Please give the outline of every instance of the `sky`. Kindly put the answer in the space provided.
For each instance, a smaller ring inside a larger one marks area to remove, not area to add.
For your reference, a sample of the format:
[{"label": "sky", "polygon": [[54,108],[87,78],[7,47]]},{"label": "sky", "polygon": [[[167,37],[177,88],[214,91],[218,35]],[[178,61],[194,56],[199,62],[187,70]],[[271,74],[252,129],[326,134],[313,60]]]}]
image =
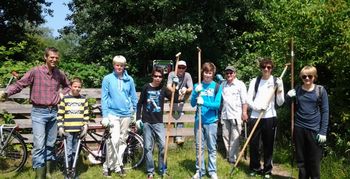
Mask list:
[{"label": "sky", "polygon": [[48,15],[45,16],[46,23],[42,26],[50,28],[54,37],[58,37],[59,36],[58,29],[60,29],[64,27],[65,26],[70,24],[70,21],[66,21],[65,19],[67,15],[71,13],[69,10],[67,5],[63,5],[65,4],[69,4],[67,3],[71,1],[69,0],[53,0],[47,2],[52,2],[50,9],[54,10],[53,15],[53,17],[52,17]]}]

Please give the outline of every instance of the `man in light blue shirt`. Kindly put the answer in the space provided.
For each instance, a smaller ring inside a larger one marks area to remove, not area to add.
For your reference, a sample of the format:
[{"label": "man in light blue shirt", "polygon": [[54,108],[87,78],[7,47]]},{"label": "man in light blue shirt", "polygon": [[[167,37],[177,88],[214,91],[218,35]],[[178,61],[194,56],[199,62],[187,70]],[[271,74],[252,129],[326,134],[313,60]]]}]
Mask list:
[{"label": "man in light blue shirt", "polygon": [[125,56],[118,55],[113,58],[113,65],[114,71],[104,77],[102,84],[102,95],[101,99],[102,107],[102,113],[103,117],[102,124],[107,127],[108,126],[110,127],[111,141],[108,145],[108,153],[107,153],[109,160],[103,163],[103,176],[111,176],[110,172],[114,170],[117,174],[121,176],[126,176],[125,172],[123,168],[123,154],[126,147],[126,140],[128,136],[128,128],[132,117],[135,113],[136,108],[138,100],[137,97],[134,81],[132,77],[128,75],[125,69],[126,61]]}]

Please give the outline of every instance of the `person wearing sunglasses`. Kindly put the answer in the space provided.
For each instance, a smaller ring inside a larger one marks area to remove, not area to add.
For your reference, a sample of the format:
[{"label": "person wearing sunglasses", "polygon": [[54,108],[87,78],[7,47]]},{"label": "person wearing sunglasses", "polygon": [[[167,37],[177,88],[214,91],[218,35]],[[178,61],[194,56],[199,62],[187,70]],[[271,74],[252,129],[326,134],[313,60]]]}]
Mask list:
[{"label": "person wearing sunglasses", "polygon": [[[152,72],[152,82],[145,84],[142,88],[141,92],[140,97],[137,104],[137,123],[141,122],[143,125],[143,134],[145,155],[146,167],[146,171],[149,179],[153,179],[155,171],[153,156],[153,141],[157,144],[158,150],[158,166],[159,172],[163,175],[166,173],[164,164],[165,130],[163,122],[164,102],[165,98],[171,99],[171,92],[161,85],[163,78],[163,72],[164,72],[162,67],[155,67]],[[177,102],[178,95],[176,93],[175,96],[174,101]]]},{"label": "person wearing sunglasses", "polygon": [[[168,76],[167,84],[167,88],[171,91],[174,91],[179,94],[179,103],[174,104],[177,110],[175,111],[174,112],[173,116],[177,121],[184,114],[183,109],[184,104],[185,102],[188,98],[192,91],[193,87],[193,82],[190,73],[186,72],[187,66],[186,62],[182,60],[181,59],[178,63],[178,66],[177,73],[175,76],[175,71],[170,72]],[[175,143],[179,144],[177,145],[182,145],[184,142],[184,138],[181,136],[176,136],[175,139]],[[174,124],[176,128],[182,128],[184,127],[184,123],[178,122]],[[175,84],[175,89],[173,88],[173,84]]]},{"label": "person wearing sunglasses", "polygon": [[244,83],[240,80],[236,78],[236,69],[232,66],[227,66],[225,69],[225,76],[226,80],[222,82],[222,108],[221,113],[222,135],[226,151],[226,157],[229,163],[234,164],[238,156],[239,148],[239,139],[242,129],[242,122],[245,121],[246,123],[248,118],[247,111],[248,106],[247,101],[247,89]]},{"label": "person wearing sunglasses", "polygon": [[[249,175],[253,176],[261,174],[264,178],[270,178],[272,173],[272,164],[273,148],[275,140],[276,135],[277,123],[277,113],[275,107],[275,102],[280,107],[284,102],[284,95],[283,84],[282,80],[273,76],[272,73],[274,66],[273,61],[269,58],[263,58],[259,63],[260,68],[261,72],[261,76],[252,79],[249,84],[247,101],[251,110],[250,118],[248,121],[249,131],[251,131],[257,120],[261,112],[264,112],[259,123],[252,136],[249,146],[250,160],[249,167],[251,171]],[[260,160],[261,156],[259,148],[260,146],[260,139],[262,142],[263,150],[263,168],[261,168]],[[270,101],[268,101],[271,97],[266,94],[270,94],[277,86],[277,90],[273,93],[275,93]]]},{"label": "person wearing sunglasses", "polygon": [[296,152],[296,159],[299,170],[299,179],[314,178],[320,178],[320,163],[322,158],[323,152],[322,144],[326,142],[326,136],[328,128],[329,118],[329,105],[327,92],[323,86],[314,83],[317,79],[317,69],[312,66],[304,66],[300,72],[299,76],[303,82],[301,86],[298,86],[294,89],[289,90],[286,96],[286,102],[290,102],[295,99],[296,108],[296,112],[294,126],[294,140]]},{"label": "person wearing sunglasses", "polygon": [[107,75],[103,78],[102,85],[101,95],[102,113],[103,118],[102,121],[102,125],[110,128],[111,138],[111,142],[107,144],[108,150],[108,154],[109,160],[104,162],[103,167],[103,175],[106,177],[111,177],[111,171],[115,172],[120,176],[124,176],[126,175],[125,171],[123,167],[123,154],[127,145],[126,144],[126,140],[128,136],[128,131],[129,125],[132,119],[135,114],[138,97],[137,96],[134,81],[132,77],[128,74],[125,68],[126,64],[126,59],[123,55],[118,55],[113,58],[113,72]]}]

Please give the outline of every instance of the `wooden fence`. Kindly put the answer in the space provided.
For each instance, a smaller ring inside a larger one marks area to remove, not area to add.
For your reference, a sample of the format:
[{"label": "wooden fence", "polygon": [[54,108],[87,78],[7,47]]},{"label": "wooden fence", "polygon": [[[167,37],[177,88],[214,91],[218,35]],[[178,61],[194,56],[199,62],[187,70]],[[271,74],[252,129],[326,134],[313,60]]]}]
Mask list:
[{"label": "wooden fence", "polygon": [[[32,140],[31,132],[32,124],[30,115],[32,106],[31,104],[20,104],[14,101],[19,100],[23,101],[28,100],[29,96],[29,88],[24,88],[20,93],[10,96],[8,100],[4,102],[0,102],[0,113],[4,113],[13,114],[15,122],[19,127],[22,131],[27,131],[21,134],[29,140],[25,141],[31,144]],[[184,113],[177,121],[172,117],[170,120],[168,114],[170,108],[169,101],[164,106],[164,114],[163,118],[165,124],[168,124],[169,120],[172,124],[176,122],[190,123],[194,124],[194,114],[195,108],[191,107],[189,103],[185,103],[183,109]],[[193,127],[186,127],[178,129],[174,128],[171,128],[170,133],[170,137],[181,136],[194,136]],[[87,88],[86,89],[82,89],[81,94],[85,95],[89,98],[95,98],[98,104],[100,102],[101,94],[101,89]],[[91,126],[100,126],[101,116],[100,111],[96,109],[92,112],[97,115],[95,119],[90,121],[89,124]],[[174,105],[174,111],[178,110],[177,109],[177,105]],[[2,87],[0,90],[4,90]],[[192,124],[187,126],[193,126]]]}]

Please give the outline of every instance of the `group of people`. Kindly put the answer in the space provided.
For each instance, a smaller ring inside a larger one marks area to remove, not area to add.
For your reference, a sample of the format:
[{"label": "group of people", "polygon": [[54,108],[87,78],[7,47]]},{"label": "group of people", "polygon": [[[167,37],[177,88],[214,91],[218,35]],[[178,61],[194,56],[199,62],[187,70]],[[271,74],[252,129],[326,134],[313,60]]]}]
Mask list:
[{"label": "group of people", "polygon": [[[218,178],[216,161],[217,153],[217,135],[218,123],[222,123],[222,135],[226,151],[226,160],[233,165],[237,161],[238,153],[240,148],[239,139],[243,123],[247,123],[253,133],[249,146],[251,176],[261,175],[265,178],[271,178],[273,165],[272,159],[277,127],[277,114],[275,105],[281,106],[285,101],[289,103],[295,100],[296,108],[294,139],[297,165],[299,169],[299,178],[320,178],[320,163],[322,156],[322,148],[321,144],[325,142],[328,127],[329,111],[327,92],[323,86],[314,84],[317,78],[317,69],[312,66],[305,66],[298,75],[304,83],[291,90],[285,95],[282,79],[272,76],[274,65],[270,58],[264,58],[258,63],[262,74],[250,81],[248,90],[243,82],[236,77],[238,71],[232,66],[227,66],[224,71],[225,79],[219,83],[215,82],[216,67],[213,63],[207,62],[202,65],[201,71],[202,81],[193,85],[191,75],[186,71],[187,65],[185,61],[179,61],[177,65],[177,74],[170,72],[166,86],[161,85],[165,74],[162,67],[154,67],[151,75],[152,81],[143,86],[139,98],[137,97],[134,80],[126,71],[126,58],[120,55],[113,57],[113,72],[103,77],[101,98],[102,110],[102,125],[109,128],[112,137],[108,145],[108,154],[109,160],[103,163],[103,176],[110,177],[113,171],[122,177],[126,175],[123,165],[123,153],[126,147],[127,131],[129,124],[134,121],[143,131],[147,179],[152,179],[156,171],[153,159],[153,140],[157,145],[159,150],[158,157],[158,170],[161,175],[165,174],[167,168],[164,160],[165,132],[163,121],[164,98],[170,99],[174,92],[174,102],[179,105],[176,112],[181,118],[183,103],[190,97],[190,105],[196,108],[194,132],[196,144],[196,172],[192,178],[200,178],[208,173],[212,179]],[[31,86],[30,99],[33,105],[31,114],[33,130],[32,164],[36,174],[36,178],[50,178],[55,158],[54,150],[57,133],[66,137],[69,151],[68,160],[71,165],[77,146],[77,140],[86,136],[88,118],[88,103],[86,98],[80,93],[83,83],[80,78],[74,77],[70,82],[62,71],[57,68],[59,60],[59,53],[56,48],[50,47],[45,49],[45,64],[33,68],[29,71],[19,80],[0,93],[0,99],[20,92],[24,87]],[[207,170],[205,169],[204,150],[206,145],[208,152],[208,161]],[[260,142],[262,140],[263,167],[260,163]],[[179,135],[174,142],[181,144],[185,141]],[[252,130],[257,121],[261,121],[253,132]],[[176,127],[183,128],[183,123],[177,123]],[[266,94],[273,94],[271,101]]]}]

